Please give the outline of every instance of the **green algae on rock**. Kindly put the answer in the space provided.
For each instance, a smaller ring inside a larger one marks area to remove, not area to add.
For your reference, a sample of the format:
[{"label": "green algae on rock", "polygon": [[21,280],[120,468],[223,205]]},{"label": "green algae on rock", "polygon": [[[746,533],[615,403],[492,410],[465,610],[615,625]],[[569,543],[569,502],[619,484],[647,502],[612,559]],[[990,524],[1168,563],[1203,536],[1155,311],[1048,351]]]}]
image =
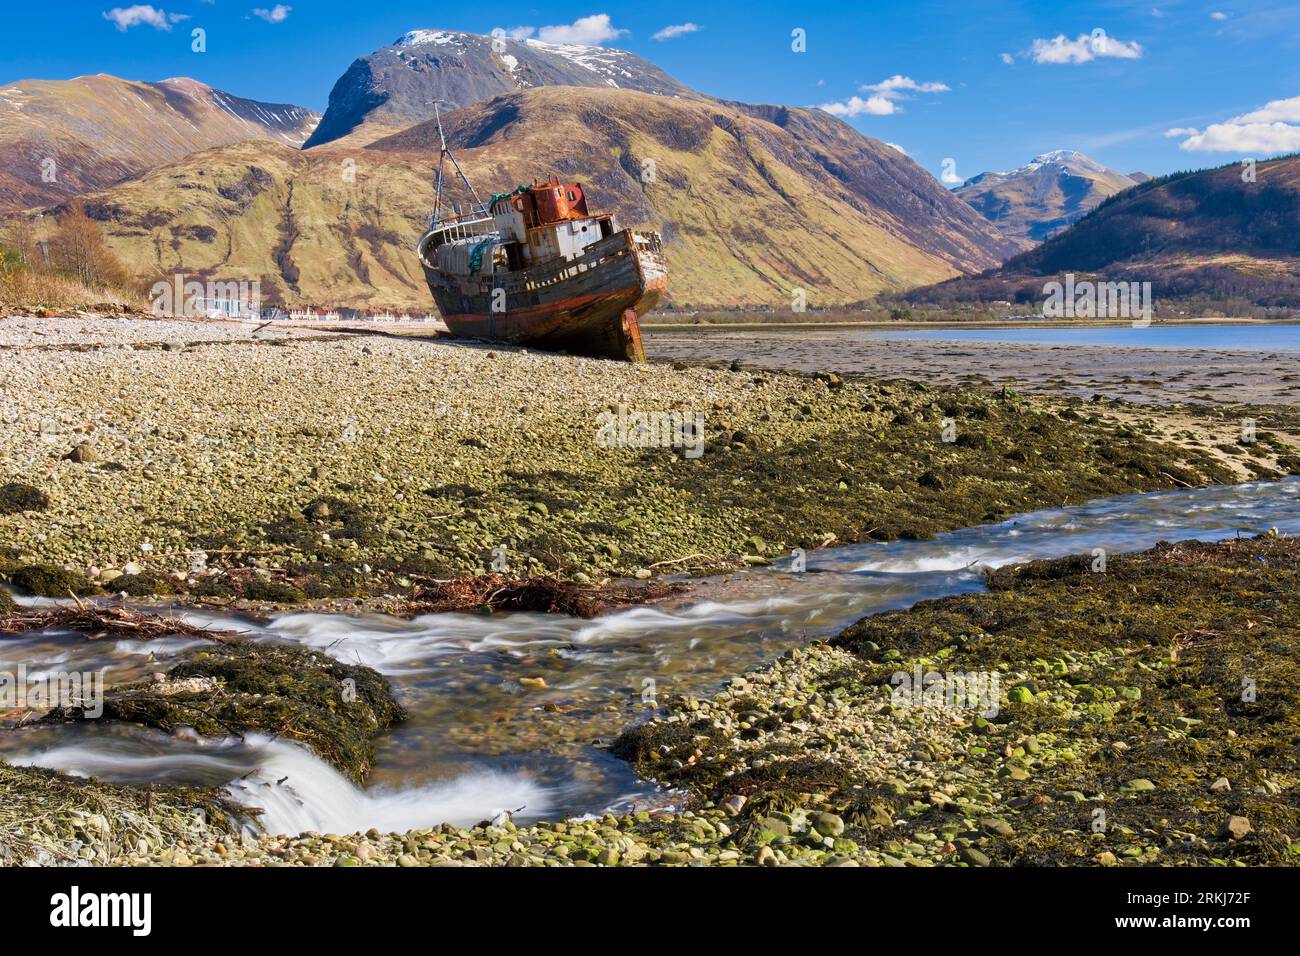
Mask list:
[{"label": "green algae on rock", "polygon": [[[1111,556],[1103,572],[1077,557],[1000,569],[990,574],[990,592],[923,601],[912,608],[868,617],[844,631],[830,646],[812,645],[733,683],[710,701],[678,700],[667,715],[627,732],[613,746],[644,774],[688,790],[698,808],[744,797],[736,834],[777,847],[789,840],[774,823],[821,807],[846,821],[845,835],[877,862],[915,864],[1295,864],[1300,856],[1300,811],[1293,800],[1300,739],[1300,673],[1295,662],[1300,629],[1300,541],[1268,535],[1216,544],[1163,544],[1143,554]],[[918,666],[927,672],[996,674],[1005,693],[995,716],[947,706],[913,706],[892,692],[898,676]],[[1246,818],[1230,832],[1226,828],[1231,817]]]},{"label": "green algae on rock", "polygon": [[0,516],[32,511],[46,511],[50,506],[50,500],[47,494],[39,489],[21,482],[11,482],[0,486]]},{"label": "green algae on rock", "polygon": [[8,574],[10,583],[19,591],[37,596],[54,598],[81,597],[96,593],[101,589],[82,573],[50,565],[32,564],[19,567]]},{"label": "green algae on rock", "polygon": [[[15,353],[13,395],[37,421],[53,408],[72,420],[101,423],[96,440],[121,470],[65,463],[31,430],[0,434],[0,480],[20,481],[36,460],[48,459],[50,510],[0,516],[0,535],[32,562],[115,571],[133,562],[193,597],[240,597],[254,569],[293,589],[257,593],[254,602],[409,595],[423,577],[441,580],[500,572],[523,579],[546,573],[569,580],[722,570],[832,543],[923,536],[1091,497],[1228,482],[1239,474],[1211,449],[1226,436],[1206,433],[1196,448],[1165,439],[1154,429],[1122,422],[1124,408],[1027,397],[1008,391],[834,376],[658,365],[636,370],[613,363],[503,351],[490,360],[482,350],[400,338],[370,340],[320,335],[292,339],[277,350],[235,340],[181,352],[110,349]],[[599,447],[597,414],[623,404],[632,409],[703,413],[706,454],[692,461],[672,447]]]},{"label": "green algae on rock", "polygon": [[[1300,677],[1293,663],[1300,623],[1300,542],[1271,535],[1217,544],[1163,544],[1143,554],[1110,556],[1104,573],[1079,556],[993,571],[988,592],[946,598],[863,619],[830,643],[813,643],[732,681],[711,699],[674,698],[668,713],[622,735],[613,747],[643,773],[687,790],[687,808],[516,826],[507,816],[466,829],[449,825],[400,833],[265,835],[234,840],[214,827],[161,848],[127,849],[121,862],[153,864],[400,866],[446,865],[571,866],[890,866],[1294,864],[1300,816],[1293,799]],[[1004,689],[995,715],[947,706],[915,705],[893,693],[897,673],[915,666],[934,671],[996,672]]]},{"label": "green algae on rock", "polygon": [[[171,668],[165,677],[112,689],[105,696],[102,719],[137,723],[169,732],[187,726],[206,736],[221,737],[254,730],[298,740],[359,784],[373,765],[375,735],[406,716],[383,677],[369,667],[342,663],[319,652],[302,648],[234,640],[198,650]],[[54,709],[44,719],[49,722],[86,719],[80,707]]]}]

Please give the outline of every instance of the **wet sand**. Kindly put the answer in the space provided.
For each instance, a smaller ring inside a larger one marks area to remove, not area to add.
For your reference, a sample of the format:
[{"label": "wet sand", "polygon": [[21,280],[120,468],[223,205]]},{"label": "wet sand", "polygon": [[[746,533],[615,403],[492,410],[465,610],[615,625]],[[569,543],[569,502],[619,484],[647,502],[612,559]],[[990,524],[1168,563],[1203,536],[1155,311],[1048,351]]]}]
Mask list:
[{"label": "wet sand", "polygon": [[1297,353],[1193,349],[1126,348],[916,340],[899,340],[869,337],[860,330],[742,330],[693,328],[646,330],[646,348],[653,360],[739,362],[745,366],[806,371],[858,372],[881,378],[906,377],[935,383],[1007,385],[1025,391],[1092,398],[1096,395],[1147,404],[1196,403],[1267,404],[1300,402],[1300,357]]}]

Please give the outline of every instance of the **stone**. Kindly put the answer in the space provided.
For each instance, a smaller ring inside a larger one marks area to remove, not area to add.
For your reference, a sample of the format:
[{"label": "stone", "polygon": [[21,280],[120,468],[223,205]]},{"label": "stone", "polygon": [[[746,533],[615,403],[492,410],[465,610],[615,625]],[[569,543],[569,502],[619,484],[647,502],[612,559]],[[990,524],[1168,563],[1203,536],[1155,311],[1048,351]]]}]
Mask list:
[{"label": "stone", "polygon": [[958,851],[959,858],[970,865],[983,867],[991,865],[991,861],[989,857],[979,850],[972,846],[961,846]]},{"label": "stone", "polygon": [[1147,778],[1136,778],[1123,785],[1123,789],[1132,792],[1144,792],[1153,791],[1157,789],[1155,784]]},{"label": "stone", "polygon": [[1225,839],[1238,840],[1242,839],[1254,831],[1247,817],[1236,815],[1230,815],[1225,823],[1221,834]]},{"label": "stone", "polygon": [[722,805],[722,809],[731,816],[737,816],[743,809],[748,799],[743,795],[735,795],[726,800]]},{"label": "stone", "polygon": [[1010,703],[1023,704],[1031,703],[1034,699],[1033,692],[1027,687],[1023,685],[1019,685],[1011,688],[1008,692],[1008,699]]},{"label": "stone", "polygon": [[980,821],[980,828],[987,833],[994,835],[1005,837],[1009,837],[1013,835],[1015,831],[1013,826],[1005,820],[1000,818],[987,818]]},{"label": "stone", "polygon": [[867,823],[872,826],[880,825],[887,826],[894,826],[894,817],[890,809],[884,804],[880,802],[874,802],[870,805]]},{"label": "stone", "polygon": [[1220,776],[1209,787],[1210,791],[1216,793],[1222,793],[1231,791],[1231,785],[1228,779],[1224,776]]},{"label": "stone", "polygon": [[814,815],[811,822],[814,830],[819,834],[825,837],[836,837],[842,835],[845,829],[844,821],[837,815],[827,812],[819,812]]}]

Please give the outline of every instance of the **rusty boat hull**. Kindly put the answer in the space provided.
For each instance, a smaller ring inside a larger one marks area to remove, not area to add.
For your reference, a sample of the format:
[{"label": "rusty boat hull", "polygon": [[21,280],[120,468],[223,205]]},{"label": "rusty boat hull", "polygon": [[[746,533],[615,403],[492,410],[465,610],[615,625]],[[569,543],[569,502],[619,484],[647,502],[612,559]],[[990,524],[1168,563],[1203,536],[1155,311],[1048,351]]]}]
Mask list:
[{"label": "rusty boat hull", "polygon": [[637,362],[645,359],[638,320],[657,306],[667,291],[667,267],[659,237],[653,233],[623,230],[587,246],[581,255],[508,272],[465,275],[438,269],[422,251],[421,259],[429,289],[447,327],[455,336],[587,356]]}]

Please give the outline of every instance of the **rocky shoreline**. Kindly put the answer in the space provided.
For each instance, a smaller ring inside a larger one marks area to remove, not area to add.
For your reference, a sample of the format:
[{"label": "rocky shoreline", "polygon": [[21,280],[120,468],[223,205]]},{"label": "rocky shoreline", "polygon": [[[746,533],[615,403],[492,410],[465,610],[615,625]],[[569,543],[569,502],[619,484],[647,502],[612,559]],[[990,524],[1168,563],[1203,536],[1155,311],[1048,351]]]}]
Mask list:
[{"label": "rocky shoreline", "polygon": [[[735,568],[834,543],[926,536],[1042,507],[1115,494],[1206,485],[1300,471],[1293,437],[1262,426],[1251,442],[1238,441],[1239,421],[1194,421],[1097,403],[906,381],[674,365],[642,367],[388,335],[329,334],[288,327],[262,331],[246,323],[11,319],[0,322],[0,353],[6,369],[0,411],[0,571],[22,590],[49,595],[115,593],[249,608],[310,602],[379,603],[452,578],[500,573],[519,579],[548,574],[582,584]],[[602,422],[634,412],[703,419],[702,456],[666,440],[643,447],[601,446]]]},{"label": "rocky shoreline", "polygon": [[[75,333],[53,321],[45,345],[31,345],[38,320],[0,322],[0,353],[9,374],[0,402],[0,575],[17,590],[51,596],[124,594],[134,602],[205,603],[241,610],[290,605],[393,608],[458,582],[566,580],[593,600],[616,581],[745,566],[834,543],[915,538],[1094,497],[1275,477],[1300,469],[1290,431],[1236,438],[1235,421],[1164,416],[1161,410],[906,381],[691,366],[630,366],[414,339],[253,330],[234,324],[89,321]],[[613,748],[644,776],[681,790],[683,810],[516,826],[508,819],[401,834],[253,836],[241,832],[242,812],[211,791],[117,787],[0,764],[2,862],[296,865],[928,865],[1294,862],[1300,831],[1291,803],[1294,701],[1269,675],[1288,673],[1296,628],[1296,542],[1276,537],[1216,546],[1182,545],[1115,560],[1103,575],[1074,559],[996,572],[989,591],[865,619],[830,644],[812,644],[732,682],[710,700],[673,700],[666,714],[628,731]],[[375,672],[312,655],[293,663],[219,646],[177,666],[158,684],[114,689],[114,716],[167,729],[186,723],[175,705],[202,708],[207,732],[285,729],[357,781],[364,778],[374,735],[401,713]],[[599,418],[622,408],[705,415],[705,455],[694,461],[679,447],[600,447]],[[997,677],[996,715],[950,706],[900,706],[889,681],[919,668]],[[1229,706],[1228,680],[1256,679],[1270,694],[1263,708]],[[357,716],[337,702],[342,679],[367,687]]]},{"label": "rocky shoreline", "polygon": [[[1086,556],[1012,566],[990,573],[988,592],[946,598],[866,618],[829,643],[810,644],[731,682],[710,699],[675,698],[665,713],[627,731],[611,748],[640,772],[680,791],[683,809],[516,826],[506,814],[473,828],[441,827],[402,833],[251,835],[238,831],[239,817],[213,793],[162,790],[155,794],[0,766],[0,788],[21,807],[41,785],[42,822],[17,826],[0,813],[10,863],[35,846],[36,858],[134,865],[407,866],[446,865],[811,865],[815,866],[1056,865],[1294,865],[1300,853],[1295,714],[1300,712],[1295,656],[1300,628],[1300,540],[1266,535],[1214,544],[1186,542],[1113,558],[1102,572]],[[911,691],[898,675],[998,675],[992,693],[960,699]]]}]

